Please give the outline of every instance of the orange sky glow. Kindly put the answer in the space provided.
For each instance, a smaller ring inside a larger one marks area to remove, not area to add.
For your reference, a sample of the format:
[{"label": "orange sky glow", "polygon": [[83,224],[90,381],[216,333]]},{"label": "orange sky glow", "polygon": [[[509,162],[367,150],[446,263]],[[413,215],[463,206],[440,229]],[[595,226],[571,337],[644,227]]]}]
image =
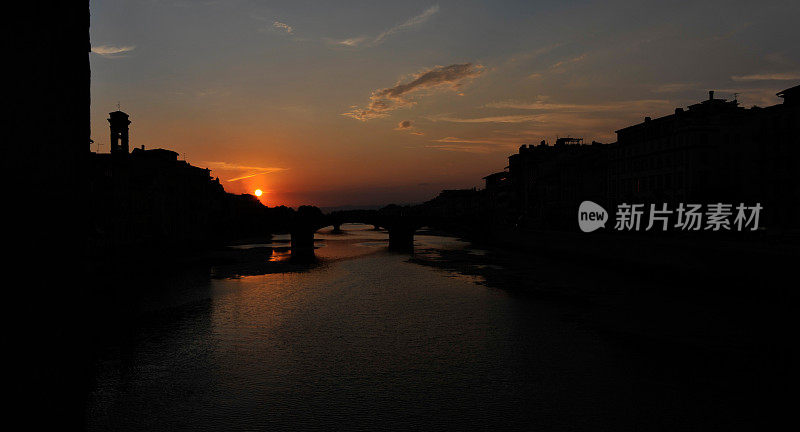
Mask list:
[{"label": "orange sky glow", "polygon": [[[506,2],[501,8],[492,2],[423,1],[322,3],[311,9],[302,2],[209,2],[105,0],[92,3],[92,150],[108,153],[108,113],[120,105],[131,117],[131,147],[174,149],[193,165],[210,168],[230,193],[252,193],[258,188],[265,192],[259,199],[267,205],[361,206],[420,202],[434,197],[442,189],[481,187],[483,176],[505,169],[507,157],[521,145],[570,136],[609,143],[615,141],[615,130],[702,100],[711,88],[722,98],[737,97],[745,106],[778,104],[775,93],[800,81],[800,51],[790,13],[777,17],[756,6],[689,2],[678,8],[656,1],[631,7],[603,2]],[[582,23],[576,28],[564,32],[563,22]]]}]

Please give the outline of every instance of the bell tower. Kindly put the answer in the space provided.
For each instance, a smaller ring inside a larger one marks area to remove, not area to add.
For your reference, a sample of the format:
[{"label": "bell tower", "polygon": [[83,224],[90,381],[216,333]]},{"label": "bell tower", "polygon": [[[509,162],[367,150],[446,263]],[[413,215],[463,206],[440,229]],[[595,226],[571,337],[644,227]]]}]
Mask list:
[{"label": "bell tower", "polygon": [[119,110],[110,113],[109,116],[108,121],[110,125],[110,151],[113,156],[117,155],[126,156],[129,154],[129,126],[130,124],[129,115]]}]

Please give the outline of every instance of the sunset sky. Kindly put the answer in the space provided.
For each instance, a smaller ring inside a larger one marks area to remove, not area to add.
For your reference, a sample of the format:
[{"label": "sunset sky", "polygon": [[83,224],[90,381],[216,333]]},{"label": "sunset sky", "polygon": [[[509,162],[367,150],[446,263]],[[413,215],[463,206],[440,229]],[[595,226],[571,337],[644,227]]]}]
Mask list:
[{"label": "sunset sky", "polygon": [[613,143],[615,130],[641,121],[644,116],[657,117],[707,97],[707,90],[716,90],[719,97],[732,98],[734,92],[745,106],[779,104],[776,92],[800,83],[800,2],[742,1],[697,2],[629,1],[422,1],[92,0],[92,125],[93,151],[109,152],[107,113],[120,107],[131,116],[131,147],[172,148],[194,165],[211,168],[229,192],[265,191],[260,200],[269,205],[376,205],[425,201],[442,189],[480,186],[485,175],[502,170],[519,145],[566,135]]}]

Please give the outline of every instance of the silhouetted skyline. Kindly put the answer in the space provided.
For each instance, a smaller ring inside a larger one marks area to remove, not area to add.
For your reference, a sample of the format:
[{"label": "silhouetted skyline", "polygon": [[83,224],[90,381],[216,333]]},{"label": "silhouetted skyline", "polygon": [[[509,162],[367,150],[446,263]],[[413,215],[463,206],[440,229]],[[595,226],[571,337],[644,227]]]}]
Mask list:
[{"label": "silhouetted skyline", "polygon": [[716,90],[718,97],[737,98],[743,106],[778,104],[774,91],[795,85],[800,76],[796,2],[710,2],[667,5],[656,2],[590,2],[568,5],[557,2],[434,2],[312,4],[301,2],[171,2],[96,1],[92,5],[92,150],[109,151],[105,117],[119,105],[136,123],[130,147],[172,148],[194,165],[211,169],[229,191],[239,193],[265,190],[261,201],[270,205],[362,205],[425,201],[441,190],[477,186],[483,176],[498,169],[518,146],[569,135],[611,143],[616,129],[640,122],[644,116],[659,117],[701,99],[707,90]]},{"label": "silhouetted skyline", "polygon": [[[84,2],[24,2],[12,23],[11,111],[8,164],[23,185],[11,187],[9,269],[23,281],[8,286],[8,346],[16,424],[54,424],[46,430],[466,430],[771,430],[789,422],[796,265],[800,214],[800,89],[797,78],[797,6],[774,3],[740,7],[730,2],[706,4],[392,3],[263,3],[249,0]],[[377,200],[408,204],[325,212],[312,205],[367,204]]]}]

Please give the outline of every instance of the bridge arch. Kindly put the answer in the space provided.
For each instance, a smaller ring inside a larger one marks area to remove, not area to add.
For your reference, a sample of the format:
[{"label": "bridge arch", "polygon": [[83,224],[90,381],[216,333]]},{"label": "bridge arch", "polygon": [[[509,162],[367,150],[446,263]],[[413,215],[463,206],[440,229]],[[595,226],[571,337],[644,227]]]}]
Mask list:
[{"label": "bridge arch", "polygon": [[290,232],[291,240],[292,258],[301,260],[312,258],[314,254],[314,234],[319,230],[327,226],[333,226],[333,234],[342,233],[341,226],[346,223],[357,223],[372,225],[375,229],[382,228],[386,229],[389,235],[388,248],[395,251],[404,252],[413,252],[415,232],[424,225],[421,218],[411,214],[406,214],[407,208],[395,207],[390,209],[342,211],[324,215],[317,209],[312,210],[298,211]]}]

